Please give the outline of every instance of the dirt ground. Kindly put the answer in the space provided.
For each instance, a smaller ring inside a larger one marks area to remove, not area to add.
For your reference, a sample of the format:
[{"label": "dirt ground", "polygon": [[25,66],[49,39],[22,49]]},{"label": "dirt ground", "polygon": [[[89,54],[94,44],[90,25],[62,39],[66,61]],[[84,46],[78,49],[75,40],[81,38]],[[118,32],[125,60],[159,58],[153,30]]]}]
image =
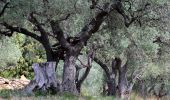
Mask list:
[{"label": "dirt ground", "polygon": [[0,78],[0,90],[7,89],[13,89],[11,90],[17,89],[21,89],[22,88],[28,84],[29,84],[30,80],[28,80],[23,74],[20,79],[8,79],[1,77]]}]

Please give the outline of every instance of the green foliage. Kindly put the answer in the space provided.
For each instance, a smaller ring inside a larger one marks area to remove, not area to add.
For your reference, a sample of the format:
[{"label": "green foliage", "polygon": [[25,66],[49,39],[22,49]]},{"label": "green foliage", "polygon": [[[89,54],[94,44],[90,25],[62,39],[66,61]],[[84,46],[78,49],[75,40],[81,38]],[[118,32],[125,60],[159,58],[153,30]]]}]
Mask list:
[{"label": "green foliage", "polygon": [[14,38],[10,38],[3,36],[2,38],[1,36],[0,43],[0,68],[1,70],[8,67],[15,66],[19,60],[19,59],[21,56],[21,52],[19,48],[18,44],[15,43]]},{"label": "green foliage", "polygon": [[156,44],[152,42],[154,41],[156,36],[158,35],[158,30],[157,32],[156,28],[152,27],[154,28],[150,27],[137,27],[133,26],[133,27],[128,28],[128,32],[131,36],[131,40],[132,38],[133,40],[138,47],[139,45],[139,48],[142,48],[146,54],[151,56],[151,57],[155,55],[157,53],[157,49],[160,47]]},{"label": "green foliage", "polygon": [[39,63],[37,62],[41,63],[39,62],[45,62],[46,59],[45,52],[41,44],[36,42],[37,41],[35,41],[28,37],[22,36],[18,35],[18,39],[17,37],[19,44],[20,42],[20,49],[22,52],[22,56],[19,61],[17,67],[16,66],[17,75],[15,75],[15,77],[17,76],[24,75],[30,79],[32,79],[34,74],[33,71],[32,64],[36,62]]},{"label": "green foliage", "polygon": [[[3,63],[7,64],[3,66],[3,69],[6,69],[8,70],[2,70],[0,73],[1,76],[6,77],[16,77],[20,78],[21,75],[25,75],[27,78],[32,79],[33,79],[34,75],[33,68],[32,69],[32,64],[36,62],[45,62],[46,58],[44,50],[42,46],[38,43],[30,38],[20,34],[16,34],[13,39],[8,39],[8,42],[7,40],[3,42],[3,48],[0,48],[1,49],[0,53],[2,56],[0,58],[1,59],[0,62],[2,62],[1,65],[3,65]],[[13,66],[13,68],[9,68],[9,69],[6,68]],[[7,41],[7,43],[5,42]],[[22,51],[22,55],[21,53]],[[16,45],[17,44],[19,45]],[[16,52],[13,52],[14,51]]]},{"label": "green foliage", "polygon": [[[167,83],[169,82],[170,68],[169,69],[170,63],[170,54],[169,56],[170,49],[168,46],[160,43],[152,43],[157,37],[161,37],[169,45],[170,34],[169,11],[170,4],[169,0],[133,0],[132,11],[136,11],[139,7],[143,7],[146,2],[151,2],[151,7],[147,11],[148,13],[142,17],[141,22],[142,26],[139,25],[139,22],[133,23],[129,28],[125,28],[123,16],[114,11],[107,17],[97,33],[88,41],[88,45],[82,51],[83,53],[87,51],[90,47],[92,43],[102,46],[97,50],[96,55],[97,57],[109,66],[111,66],[111,62],[112,58],[117,57],[121,57],[124,64],[128,59],[128,77],[134,72],[138,73],[142,73],[142,78],[145,79],[152,77],[156,77],[159,75],[163,76],[167,79]],[[11,8],[6,10],[5,14],[0,19],[0,21],[5,21],[12,25],[19,26],[23,27],[33,32],[33,25],[27,20],[30,12],[35,11],[41,16],[37,15],[36,16],[39,22],[47,24],[43,26],[48,32],[52,32],[47,21],[49,18],[54,19],[58,19],[70,13],[71,15],[68,20],[62,22],[61,25],[65,32],[72,36],[80,32],[80,31],[85,24],[88,23],[90,18],[95,14],[95,10],[90,10],[89,6],[92,4],[87,0],[49,0],[49,3],[45,5],[41,0],[10,0],[10,4]],[[40,44],[33,40],[28,37],[21,35],[15,35],[15,38],[10,38],[2,37],[0,41],[0,68],[6,68],[6,66],[13,66],[18,65],[13,69],[7,71],[1,72],[0,75],[8,77],[18,77],[23,74],[29,78],[33,78],[32,63],[37,62],[44,62],[46,58],[45,53],[43,48]],[[103,75],[101,70],[97,64],[93,63],[93,66],[88,76],[83,85],[82,90],[84,95],[100,95],[101,89],[103,79]],[[62,78],[63,62],[60,62],[58,66],[57,73],[60,79]],[[99,0],[100,4],[102,2],[112,1],[110,0]],[[130,6],[128,4],[124,4],[126,9]],[[81,74],[83,73],[85,69],[81,70]],[[40,32],[34,31],[37,35]],[[105,29],[104,27],[108,27]]]},{"label": "green foliage", "polygon": [[4,98],[8,99],[7,98],[9,99],[10,95],[11,97],[12,90],[1,90],[0,93],[0,97]]}]

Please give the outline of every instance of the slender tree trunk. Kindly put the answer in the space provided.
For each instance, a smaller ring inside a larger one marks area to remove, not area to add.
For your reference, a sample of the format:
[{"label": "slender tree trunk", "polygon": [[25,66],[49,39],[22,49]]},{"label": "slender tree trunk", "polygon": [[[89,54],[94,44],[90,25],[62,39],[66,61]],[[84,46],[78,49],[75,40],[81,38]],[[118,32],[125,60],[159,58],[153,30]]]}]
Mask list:
[{"label": "slender tree trunk", "polygon": [[115,96],[116,96],[116,84],[114,79],[111,79],[107,81],[108,89],[108,94],[106,95]]},{"label": "slender tree trunk", "polygon": [[78,65],[76,65],[76,81],[75,79],[77,91],[80,93],[81,91],[81,86],[79,85],[78,84],[80,72],[81,67],[80,69]]},{"label": "slender tree trunk", "polygon": [[120,98],[124,98],[124,97],[126,93],[127,87],[126,89],[126,84],[125,79],[126,81],[124,73],[121,73],[124,71],[120,70],[119,71],[119,82],[118,86],[119,90],[119,94]]},{"label": "slender tree trunk", "polygon": [[139,82],[140,86],[140,93],[143,98],[143,100],[146,100],[147,92],[145,84],[145,81],[144,80],[140,80],[140,84]]},{"label": "slender tree trunk", "polygon": [[120,64],[119,65],[119,61],[118,63],[116,59],[113,59],[112,62],[112,71],[110,75],[109,73],[108,83],[107,81],[108,87],[108,95],[116,96],[116,80],[117,74],[117,70]]},{"label": "slender tree trunk", "polygon": [[108,89],[108,94],[106,95],[109,95],[116,96],[117,92],[117,86],[116,81],[118,68],[121,66],[121,60],[118,58],[116,58],[112,60],[112,67],[111,65],[112,69],[112,70],[106,73],[107,75],[106,74],[108,81],[107,80]]},{"label": "slender tree trunk", "polygon": [[128,85],[125,78],[121,78],[121,82],[118,84],[119,92],[119,97],[124,100],[130,100],[130,97],[132,90],[134,84],[132,84]]},{"label": "slender tree trunk", "polygon": [[77,84],[76,82],[76,87],[79,93],[81,92],[81,88],[82,84],[87,77],[90,71],[91,67],[87,67],[85,72],[81,78],[82,79],[78,80]]},{"label": "slender tree trunk", "polygon": [[105,72],[107,79],[107,87],[108,87],[107,91],[107,95],[117,96],[116,95],[116,68],[114,67],[116,67],[115,63],[116,65],[115,60],[113,60],[112,65],[112,73],[110,70],[107,65],[101,62],[98,58],[94,57],[94,61],[100,65]]},{"label": "slender tree trunk", "polygon": [[119,71],[122,73],[119,73],[119,81],[118,86],[119,90],[118,88],[119,92],[119,97],[124,100],[130,100],[130,95],[132,91],[133,86],[134,84],[133,83],[129,84],[128,83],[126,77],[126,72],[122,71]]},{"label": "slender tree trunk", "polygon": [[66,55],[64,65],[63,75],[62,90],[63,92],[67,92],[75,94],[78,94],[78,92],[76,88],[76,81],[75,83],[76,79],[76,65],[77,55],[76,57],[75,52],[67,52]]},{"label": "slender tree trunk", "polygon": [[[127,73],[127,61],[126,64],[122,66],[119,66],[119,70],[118,68],[119,72],[118,70],[119,76],[118,83],[119,97],[124,100],[130,100],[130,95],[132,91],[132,89],[134,85],[134,83],[133,82],[129,83],[128,83],[126,75]],[[121,62],[120,63],[121,65]]]}]

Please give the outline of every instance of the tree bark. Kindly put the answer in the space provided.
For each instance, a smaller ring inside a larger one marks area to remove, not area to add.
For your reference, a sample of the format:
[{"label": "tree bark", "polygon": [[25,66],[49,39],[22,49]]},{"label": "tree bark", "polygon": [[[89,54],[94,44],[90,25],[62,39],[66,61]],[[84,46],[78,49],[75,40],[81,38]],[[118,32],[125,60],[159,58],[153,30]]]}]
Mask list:
[{"label": "tree bark", "polygon": [[[121,99],[129,100],[130,98],[130,94],[132,91],[133,85],[134,87],[134,82],[128,83],[126,75],[127,71],[127,61],[126,64],[122,66],[122,62],[121,59],[116,57],[112,62],[112,71],[110,70],[106,64],[102,63],[99,59],[95,57],[94,60],[94,61],[100,65],[105,72],[107,77],[107,87],[108,87],[107,91],[107,95],[117,96],[115,95],[118,94]],[[118,76],[118,80],[116,80],[117,78]],[[118,87],[117,85],[116,83],[118,83]]]},{"label": "tree bark", "polygon": [[116,68],[115,64],[115,60],[113,60],[112,65],[112,73],[110,70],[107,66],[107,65],[101,62],[98,58],[94,57],[94,61],[100,65],[105,72],[107,79],[107,81],[106,81],[108,89],[107,90],[107,95],[111,95],[109,96],[113,95],[111,96],[116,96],[116,78],[115,80],[116,76],[116,70],[115,66]]},{"label": "tree bark", "polygon": [[140,84],[139,82],[140,86],[140,93],[143,98],[143,100],[146,100],[147,92],[145,84],[145,80],[140,80]]},{"label": "tree bark", "polygon": [[128,70],[127,67],[127,61],[125,65],[121,66],[121,60],[119,57],[117,62],[119,63],[118,70],[119,76],[118,80],[118,84],[119,96],[121,99],[130,100],[130,95],[132,91],[133,85],[134,87],[134,82],[133,81],[129,83],[127,79],[127,76],[126,75]]},{"label": "tree bark", "polygon": [[[125,65],[124,66],[119,66],[119,69],[118,70],[120,70],[118,72],[119,73],[119,79],[118,79],[118,90],[119,90],[119,97],[123,99],[126,98],[126,95],[130,94],[128,93],[128,87],[127,87],[128,86],[127,79],[126,79],[127,66]],[[121,61],[121,60],[120,60]],[[121,62],[120,63],[121,63]]]},{"label": "tree bark", "polygon": [[33,64],[33,68],[35,73],[35,76],[34,80],[33,80],[28,84],[24,90],[27,92],[25,93],[31,93],[32,95],[33,91],[38,90],[42,90],[40,91],[46,92],[51,89],[55,92],[61,91],[60,90],[60,84],[58,80],[57,79],[55,69],[55,64],[57,63],[53,62],[48,62],[44,63],[37,63]]},{"label": "tree bark", "polygon": [[0,12],[0,17],[4,15],[3,14],[5,13],[6,8],[8,8],[9,2],[7,2],[4,6],[2,10]]},{"label": "tree bark", "polygon": [[[35,13],[31,12],[28,19],[32,24],[36,26],[36,27],[40,33],[41,34],[40,39],[39,43],[40,42],[41,42],[46,52],[47,61],[55,61],[54,58],[54,53],[52,49],[49,41],[48,32],[45,31],[45,30],[37,19],[34,15],[34,14]],[[58,58],[57,56],[56,58]]]},{"label": "tree bark", "polygon": [[72,93],[76,95],[78,94],[78,92],[76,88],[76,82],[75,84],[76,78],[76,65],[77,55],[74,55],[77,53],[72,51],[70,52],[69,50],[66,54],[65,60],[64,63],[63,78],[62,87],[62,91],[65,92]]},{"label": "tree bark", "polygon": [[114,79],[111,79],[107,81],[108,90],[107,91],[107,95],[112,96],[116,96],[116,87]]},{"label": "tree bark", "polygon": [[77,65],[76,66],[76,81],[75,79],[77,91],[80,93],[81,91],[81,86],[79,85],[78,84],[80,72],[81,68]]},{"label": "tree bark", "polygon": [[81,88],[82,84],[87,77],[90,71],[91,67],[87,67],[85,72],[81,78],[81,79],[77,81],[76,86],[77,89],[79,93],[81,92]]},{"label": "tree bark", "polygon": [[107,78],[110,80],[107,81],[108,87],[108,95],[116,96],[116,83],[117,69],[118,65],[119,67],[118,61],[117,63],[115,59],[113,59],[112,62],[112,72],[110,74],[110,78]]},{"label": "tree bark", "polygon": [[[76,82],[76,87],[79,93],[81,92],[81,86],[84,81],[87,77],[89,73],[92,66],[92,64],[95,54],[96,49],[97,51],[97,47],[93,44],[91,49],[88,54],[87,59],[87,64],[85,64],[80,60],[78,59],[83,66],[87,68],[86,69],[83,75],[81,75],[83,76],[79,78],[81,79],[78,79],[78,76]],[[79,71],[78,67],[76,67],[77,71],[77,74],[79,74],[79,72],[78,69]]]},{"label": "tree bark", "polygon": [[46,55],[47,59],[46,57],[48,63],[50,61],[56,61],[56,62],[56,66],[58,63],[57,62],[59,62],[55,60],[59,60],[59,58],[58,57],[54,57],[54,53],[50,45],[48,40],[43,40],[45,41],[41,41],[42,44],[44,48],[46,53]]}]

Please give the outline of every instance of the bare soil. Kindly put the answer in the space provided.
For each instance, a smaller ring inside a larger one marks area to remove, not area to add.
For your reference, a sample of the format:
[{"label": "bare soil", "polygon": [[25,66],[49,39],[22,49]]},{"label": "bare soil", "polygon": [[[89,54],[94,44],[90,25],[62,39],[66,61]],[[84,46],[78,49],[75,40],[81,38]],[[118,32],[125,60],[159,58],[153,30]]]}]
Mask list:
[{"label": "bare soil", "polygon": [[20,89],[24,88],[28,83],[29,85],[30,80],[28,80],[23,74],[20,79],[8,79],[1,77],[0,78],[0,90],[9,89],[13,90],[16,89]]}]

